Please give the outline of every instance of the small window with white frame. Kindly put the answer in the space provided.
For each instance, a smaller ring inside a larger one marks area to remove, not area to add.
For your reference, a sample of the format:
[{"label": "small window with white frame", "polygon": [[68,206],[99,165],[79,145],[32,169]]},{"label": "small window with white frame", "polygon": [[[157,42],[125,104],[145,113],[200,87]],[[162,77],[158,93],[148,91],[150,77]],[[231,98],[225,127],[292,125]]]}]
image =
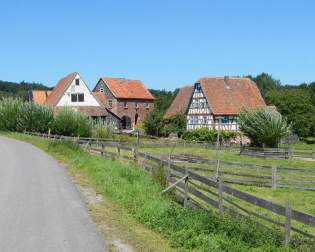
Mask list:
[{"label": "small window with white frame", "polygon": [[100,92],[103,93],[104,93],[104,88],[100,88]]},{"label": "small window with white frame", "polygon": [[80,83],[80,79],[75,79],[75,84],[77,87]]},{"label": "small window with white frame", "polygon": [[138,108],[139,108],[139,103],[137,102],[135,102],[135,107]]},{"label": "small window with white frame", "polygon": [[125,110],[126,109],[128,108],[128,102],[126,101],[124,101],[123,105]]}]

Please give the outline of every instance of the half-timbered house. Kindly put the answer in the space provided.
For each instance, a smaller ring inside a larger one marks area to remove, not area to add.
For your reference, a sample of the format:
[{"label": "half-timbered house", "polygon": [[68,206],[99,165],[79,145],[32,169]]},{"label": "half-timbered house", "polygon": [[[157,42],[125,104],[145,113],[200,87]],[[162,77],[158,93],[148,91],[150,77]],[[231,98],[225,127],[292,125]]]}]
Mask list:
[{"label": "half-timbered house", "polygon": [[193,86],[188,86],[181,88],[165,115],[166,119],[178,113],[183,113],[186,115],[187,123],[187,129],[207,128],[214,129],[219,129],[230,131],[238,131],[238,126],[237,121],[238,115],[243,108],[249,108],[264,107],[266,105],[255,83],[251,80],[247,78],[225,77],[200,78]]}]

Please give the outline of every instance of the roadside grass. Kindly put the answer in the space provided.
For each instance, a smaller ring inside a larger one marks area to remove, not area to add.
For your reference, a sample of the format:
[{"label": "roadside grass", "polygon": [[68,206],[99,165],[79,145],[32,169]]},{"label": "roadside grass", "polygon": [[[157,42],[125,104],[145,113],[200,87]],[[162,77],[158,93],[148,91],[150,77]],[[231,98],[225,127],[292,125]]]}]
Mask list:
[{"label": "roadside grass", "polygon": [[291,248],[282,246],[283,238],[283,234],[276,230],[266,229],[249,220],[236,221],[226,216],[222,216],[212,211],[206,211],[195,209],[183,208],[175,203],[172,197],[165,197],[161,196],[162,187],[159,183],[145,173],[134,164],[129,164],[93,156],[69,142],[51,142],[33,137],[25,136],[18,134],[8,134],[18,139],[26,141],[39,147],[48,152],[71,168],[74,172],[78,172],[87,178],[89,182],[94,188],[98,192],[118,206],[127,211],[127,213],[138,221],[161,235],[170,241],[171,246],[179,249],[183,252],[183,249],[201,251],[311,251],[304,242],[292,244]]}]

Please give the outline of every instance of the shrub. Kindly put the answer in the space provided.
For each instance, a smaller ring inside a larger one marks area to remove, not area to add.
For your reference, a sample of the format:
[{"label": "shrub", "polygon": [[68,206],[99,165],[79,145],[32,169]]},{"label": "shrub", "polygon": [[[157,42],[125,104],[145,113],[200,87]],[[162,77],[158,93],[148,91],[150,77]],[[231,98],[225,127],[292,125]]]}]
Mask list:
[{"label": "shrub", "polygon": [[23,102],[21,99],[8,97],[9,98],[3,98],[0,102],[0,130],[11,131],[16,131],[17,127],[17,118],[19,111],[23,104]]},{"label": "shrub", "polygon": [[[217,131],[212,129],[204,128],[198,128],[200,129],[195,129],[186,131],[183,135],[182,138],[189,141],[196,141],[215,142],[217,139]],[[219,137],[220,135],[220,141],[225,140],[229,140],[235,137],[236,137],[237,133],[236,132],[228,131],[220,131]]]},{"label": "shrub", "polygon": [[163,114],[159,111],[155,109],[156,110],[153,110],[146,115],[144,119],[143,126],[146,134],[151,135],[160,136],[162,132],[161,133],[163,126]]},{"label": "shrub", "polygon": [[73,136],[90,137],[91,133],[91,126],[92,126],[91,122],[88,117],[78,112],[77,112],[70,108],[62,108],[55,117],[54,123],[52,128],[52,132],[55,134],[69,136]]},{"label": "shrub", "polygon": [[34,132],[47,133],[48,131],[51,127],[53,123],[54,118],[53,116],[53,112],[51,108],[47,106],[39,105],[31,103],[24,103],[20,108],[18,111],[17,116],[17,130],[20,131],[30,131]]},{"label": "shrub", "polygon": [[93,124],[92,131],[92,137],[95,138],[103,139],[110,138],[113,134],[115,127],[115,125],[111,123],[107,123],[100,120],[97,121],[97,122]]},{"label": "shrub", "polygon": [[262,146],[271,147],[277,147],[280,142],[281,138],[285,136],[289,133],[289,126],[286,121],[281,115],[281,114],[274,109],[266,108],[260,108],[252,110],[246,109],[241,112],[239,116],[239,123],[240,129],[251,141],[251,145],[259,147],[264,147]]},{"label": "shrub", "polygon": [[161,133],[164,136],[168,136],[172,133],[175,133],[179,136],[177,137],[181,137],[186,130],[186,117],[185,115],[181,113],[178,113],[173,116],[163,121],[164,126],[163,127]]}]

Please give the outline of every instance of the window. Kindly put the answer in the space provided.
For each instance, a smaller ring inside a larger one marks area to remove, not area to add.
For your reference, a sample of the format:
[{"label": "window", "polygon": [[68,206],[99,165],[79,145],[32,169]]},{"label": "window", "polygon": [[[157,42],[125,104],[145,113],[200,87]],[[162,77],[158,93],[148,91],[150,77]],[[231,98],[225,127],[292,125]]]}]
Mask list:
[{"label": "window", "polygon": [[127,109],[128,108],[128,104],[125,100],[124,102],[124,108]]},{"label": "window", "polygon": [[149,103],[145,103],[145,106],[148,110],[150,108],[150,104]]},{"label": "window", "polygon": [[204,116],[203,118],[203,122],[204,124],[208,124],[208,120],[207,116]]},{"label": "window", "polygon": [[78,96],[78,101],[80,102],[84,102],[84,94],[83,93],[79,93]]},{"label": "window", "polygon": [[71,94],[71,102],[77,102],[77,97],[78,99],[77,95],[78,94]]},{"label": "window", "polygon": [[135,102],[135,107],[138,108],[139,108],[139,103],[137,102]]},{"label": "window", "polygon": [[80,80],[79,79],[75,79],[75,85],[79,86],[78,85],[80,84]]},{"label": "window", "polygon": [[104,93],[104,88],[100,88],[100,92],[103,93]]},{"label": "window", "polygon": [[111,110],[112,106],[112,100],[108,100],[108,106]]},{"label": "window", "polygon": [[75,93],[71,94],[71,102],[84,102],[84,94],[82,93]]}]

